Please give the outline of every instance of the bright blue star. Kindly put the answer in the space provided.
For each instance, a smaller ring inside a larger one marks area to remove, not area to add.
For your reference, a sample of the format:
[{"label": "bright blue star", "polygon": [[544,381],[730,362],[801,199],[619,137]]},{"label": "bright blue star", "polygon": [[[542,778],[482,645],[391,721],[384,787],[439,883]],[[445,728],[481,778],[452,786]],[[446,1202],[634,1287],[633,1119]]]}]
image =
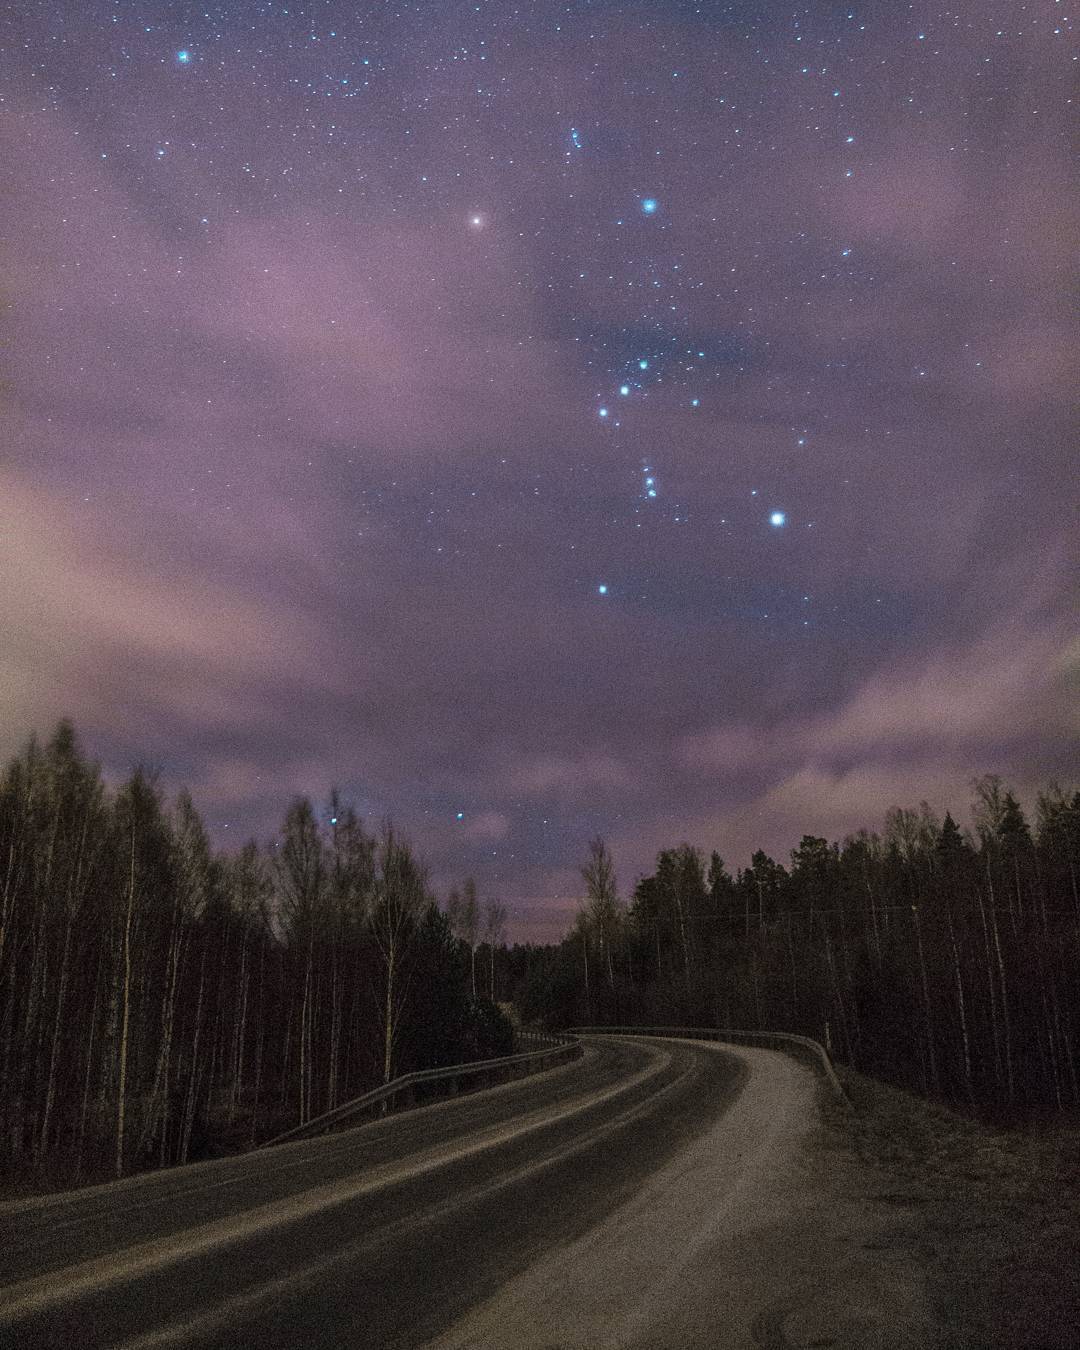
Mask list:
[{"label": "bright blue star", "polygon": [[176,59],[179,64],[188,64],[191,60],[191,52],[187,49],[182,49],[176,52]]},{"label": "bright blue star", "polygon": [[648,368],[648,360],[644,359],[641,359],[638,361],[638,365],[641,370],[644,370]]},{"label": "bright blue star", "polygon": [[641,209],[643,213],[650,215],[655,213],[658,208],[658,202],[655,198],[649,197],[641,199]]},{"label": "bright blue star", "polygon": [[602,418],[606,418],[609,414],[609,410],[605,407],[601,407],[598,411],[598,415]]},{"label": "bright blue star", "polygon": [[606,584],[600,583],[597,588],[599,595],[606,595],[608,592],[608,588]]},{"label": "bright blue star", "polygon": [[620,390],[619,391],[621,396],[628,396],[630,393],[630,387],[625,384],[620,386]]},{"label": "bright blue star", "polygon": [[770,515],[770,524],[774,527],[783,527],[786,522],[786,516],[784,512],[777,510]]},{"label": "bright blue star", "polygon": [[456,815],[456,819],[460,821],[464,819],[464,813],[459,811]]},{"label": "bright blue star", "polygon": [[656,498],[657,492],[655,488],[651,486],[648,490],[647,494],[649,498]]},{"label": "bright blue star", "polygon": [[691,402],[691,406],[695,408],[699,406],[700,402],[699,398],[694,398]]}]

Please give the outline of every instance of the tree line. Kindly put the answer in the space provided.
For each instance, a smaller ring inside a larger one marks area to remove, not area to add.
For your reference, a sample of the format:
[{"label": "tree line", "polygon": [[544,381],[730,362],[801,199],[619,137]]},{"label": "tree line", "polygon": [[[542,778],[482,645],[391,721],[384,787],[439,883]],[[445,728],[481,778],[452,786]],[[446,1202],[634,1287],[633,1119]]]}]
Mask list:
[{"label": "tree line", "polygon": [[559,945],[504,947],[506,907],[480,898],[471,879],[439,909],[418,858],[391,825],[371,833],[335,793],[320,813],[303,797],[291,803],[276,840],[216,855],[187,792],[167,804],[152,774],[140,769],[111,791],[65,721],[44,746],[32,738],[0,778],[0,1170],[45,1184],[70,1184],[244,1147],[315,1116],[405,1071],[507,1053],[512,1031],[494,999],[511,999],[523,1019],[556,1029],[575,1024],[692,1024],[801,1032],[822,1041],[840,1062],[903,1086],[983,1112],[1079,1107],[1080,967],[1080,796],[1050,783],[1038,794],[1033,825],[997,776],[977,780],[971,829],[921,807],[889,811],[880,834],[863,830],[839,843],[805,834],[786,867],[759,851],[732,876],[720,856],[684,844],[663,850],[624,904],[607,845],[596,838],[581,869],[583,902],[571,931]]},{"label": "tree line", "polygon": [[996,775],[975,781],[971,830],[961,830],[950,813],[940,820],[926,804],[889,811],[881,833],[863,830],[839,843],[805,834],[785,867],[760,850],[733,877],[721,858],[685,844],[660,851],[653,873],[638,880],[627,905],[619,900],[612,858],[602,838],[593,841],[581,872],[584,900],[572,930],[558,946],[514,948],[505,973],[522,1014],[556,1027],[576,1024],[681,1024],[797,1032],[822,1041],[836,1059],[862,1072],[979,1112],[1003,1114],[1080,1106],[1080,893],[1080,796],[1051,783],[1038,793],[1033,830],[1015,796]]},{"label": "tree line", "polygon": [[471,881],[446,916],[438,908],[419,859],[389,824],[372,834],[335,793],[319,815],[306,798],[293,802],[272,845],[246,844],[236,855],[216,855],[188,793],[167,804],[152,775],[141,768],[113,792],[83,755],[72,727],[64,721],[44,746],[34,739],[6,766],[0,786],[0,1169],[57,1185],[173,1163],[252,1143],[318,1115],[403,1072],[506,1053],[513,1047],[510,1023],[494,1005],[495,955],[506,914],[497,903],[480,906]]}]

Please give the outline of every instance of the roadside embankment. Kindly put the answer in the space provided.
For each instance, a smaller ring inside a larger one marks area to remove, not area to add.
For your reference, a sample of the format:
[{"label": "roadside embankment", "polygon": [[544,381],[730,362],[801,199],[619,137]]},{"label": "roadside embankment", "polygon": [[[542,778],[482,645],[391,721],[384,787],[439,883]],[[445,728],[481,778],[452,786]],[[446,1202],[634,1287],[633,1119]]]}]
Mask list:
[{"label": "roadside embankment", "polygon": [[896,1221],[890,1241],[919,1251],[929,1272],[929,1291],[944,1345],[957,1350],[1061,1350],[1080,1346],[1080,1120],[1006,1129],[980,1124],[947,1109],[842,1068],[840,1078],[856,1109],[851,1115],[825,1107],[827,1147],[853,1153],[882,1177],[881,1196],[895,1207]]}]

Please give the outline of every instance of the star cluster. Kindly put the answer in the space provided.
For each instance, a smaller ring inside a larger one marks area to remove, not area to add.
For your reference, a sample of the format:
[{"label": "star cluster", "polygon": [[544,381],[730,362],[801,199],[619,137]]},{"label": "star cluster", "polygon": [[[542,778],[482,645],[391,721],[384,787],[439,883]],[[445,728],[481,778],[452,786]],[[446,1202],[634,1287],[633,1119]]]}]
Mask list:
[{"label": "star cluster", "polygon": [[10,636],[0,669],[7,749],[67,713],[114,772],[141,754],[190,787],[220,836],[269,831],[290,794],[340,787],[370,816],[392,815],[430,859],[439,886],[468,873],[509,900],[520,935],[556,933],[574,896],[584,841],[604,832],[626,879],[680,835],[736,861],[759,844],[783,857],[800,829],[839,835],[912,798],[956,799],[973,773],[997,769],[1024,785],[1066,769],[1076,741],[1066,685],[1076,660],[1069,615],[1073,317],[1066,284],[1075,207],[1067,170],[1078,49],[1064,0],[967,7],[591,0],[383,5],[30,1],[6,20],[2,39],[5,279],[0,627]]}]

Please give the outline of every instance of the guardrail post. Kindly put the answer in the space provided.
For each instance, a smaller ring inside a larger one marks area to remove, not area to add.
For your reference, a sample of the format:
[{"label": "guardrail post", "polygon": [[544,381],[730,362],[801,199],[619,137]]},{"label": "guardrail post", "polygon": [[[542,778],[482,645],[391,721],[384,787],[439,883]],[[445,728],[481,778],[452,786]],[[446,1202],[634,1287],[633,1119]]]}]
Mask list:
[{"label": "guardrail post", "polygon": [[808,1052],[817,1069],[841,1104],[846,1110],[855,1110],[837,1076],[828,1051],[817,1041],[799,1034],[782,1032],[752,1032],[719,1028],[635,1027],[571,1027],[571,1033],[584,1034],[650,1036],[713,1040],[722,1043],[757,1045],[769,1048],[797,1048],[803,1057]]},{"label": "guardrail post", "polygon": [[[481,1063],[469,1063],[409,1073],[336,1108],[324,1115],[263,1142],[258,1148],[267,1148],[319,1134],[361,1117],[389,1114],[391,1099],[399,1099],[407,1106],[417,1106],[431,1091],[453,1097],[460,1093],[466,1080],[482,1088],[531,1074],[556,1064],[578,1059],[582,1053],[581,1043],[573,1035],[547,1038],[545,1048],[519,1052],[521,1056],[505,1056]],[[530,1037],[534,1045],[538,1038]]]}]

